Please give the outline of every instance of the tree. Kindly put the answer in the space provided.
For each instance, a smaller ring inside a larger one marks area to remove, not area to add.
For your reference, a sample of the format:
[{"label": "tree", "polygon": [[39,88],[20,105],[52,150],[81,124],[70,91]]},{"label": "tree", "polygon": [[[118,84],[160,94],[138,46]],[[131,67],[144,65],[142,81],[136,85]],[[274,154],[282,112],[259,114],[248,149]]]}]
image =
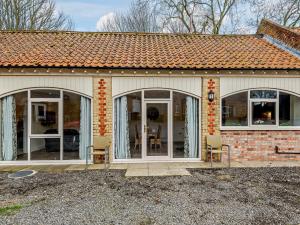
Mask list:
[{"label": "tree", "polygon": [[158,0],[158,4],[160,5],[164,27],[168,30],[172,32],[204,33],[215,34],[219,34],[226,18],[229,18],[231,12],[238,1],[239,0]]},{"label": "tree", "polygon": [[300,0],[250,0],[250,6],[251,16],[248,21],[248,24],[254,27],[257,27],[262,19],[269,19],[287,27],[295,27],[300,26]]},{"label": "tree", "polygon": [[53,0],[0,0],[0,29],[5,30],[69,30],[73,28],[73,24],[70,18],[65,15],[61,12],[57,12],[55,4]]},{"label": "tree", "polygon": [[134,0],[131,4],[129,10],[124,13],[117,13],[111,14],[112,16],[102,23],[99,28],[101,31],[116,32],[156,32],[160,31],[157,20],[156,13],[156,9],[154,5],[150,1],[144,0]]}]

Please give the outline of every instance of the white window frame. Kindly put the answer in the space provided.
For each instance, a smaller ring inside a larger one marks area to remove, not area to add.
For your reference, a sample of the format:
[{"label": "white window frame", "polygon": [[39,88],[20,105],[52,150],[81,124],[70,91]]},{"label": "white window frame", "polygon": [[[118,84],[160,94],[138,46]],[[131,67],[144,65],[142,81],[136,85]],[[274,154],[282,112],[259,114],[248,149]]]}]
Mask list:
[{"label": "white window frame", "polygon": [[[220,129],[223,130],[300,130],[300,126],[280,126],[279,123],[279,96],[280,92],[286,93],[291,95],[293,96],[300,97],[300,95],[284,90],[265,88],[256,88],[258,89],[254,89],[242,90],[238,92],[232,93],[221,98],[220,99]],[[222,117],[223,109],[222,100],[227,97],[229,97],[236,94],[243,93],[243,92],[247,92],[247,101],[248,113],[247,118],[248,126],[223,126],[222,123]],[[255,102],[275,102],[276,104],[276,125],[258,125],[252,124],[253,120],[252,113],[252,103]],[[254,91],[252,90],[259,90],[276,91],[277,93],[277,97],[275,98],[255,98],[251,99],[250,96],[250,91]]]}]

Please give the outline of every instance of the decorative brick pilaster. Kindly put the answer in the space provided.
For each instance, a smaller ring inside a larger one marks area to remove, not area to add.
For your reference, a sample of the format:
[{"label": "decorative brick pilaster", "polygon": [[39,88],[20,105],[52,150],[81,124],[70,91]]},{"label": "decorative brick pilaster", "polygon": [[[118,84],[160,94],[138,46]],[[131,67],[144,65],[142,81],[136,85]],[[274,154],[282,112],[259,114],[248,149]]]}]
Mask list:
[{"label": "decorative brick pilaster", "polygon": [[[208,128],[208,134],[212,135],[215,134],[215,130],[216,126],[215,122],[216,112],[216,100],[212,101],[213,102],[208,101],[207,105],[207,110]],[[215,83],[217,82],[213,81],[215,80],[209,79],[207,87],[208,91],[207,89],[208,92],[212,91],[215,92],[215,87],[216,89]]]},{"label": "decorative brick pilaster", "polygon": [[[206,135],[220,134],[220,89],[220,83],[219,78],[203,78],[202,87],[202,159],[206,159],[207,158],[206,153]],[[214,101],[210,102],[208,100],[208,92],[212,90],[214,93],[214,97],[215,95]]]},{"label": "decorative brick pilaster", "polygon": [[100,79],[98,82],[98,93],[99,109],[98,113],[99,117],[99,134],[102,136],[104,136],[106,132],[106,82],[104,79]]},{"label": "decorative brick pilaster", "polygon": [[93,129],[94,135],[107,136],[111,137],[112,129],[112,97],[111,82],[111,78],[109,77],[103,77],[99,78],[94,78],[94,118]]},{"label": "decorative brick pilaster", "polygon": [[[93,104],[93,135],[98,136],[102,136],[106,137],[111,140],[112,140],[112,104],[113,106],[112,97],[112,81],[111,77],[94,77],[93,80],[93,93],[94,97]],[[110,160],[112,160],[112,151],[110,151]]]}]

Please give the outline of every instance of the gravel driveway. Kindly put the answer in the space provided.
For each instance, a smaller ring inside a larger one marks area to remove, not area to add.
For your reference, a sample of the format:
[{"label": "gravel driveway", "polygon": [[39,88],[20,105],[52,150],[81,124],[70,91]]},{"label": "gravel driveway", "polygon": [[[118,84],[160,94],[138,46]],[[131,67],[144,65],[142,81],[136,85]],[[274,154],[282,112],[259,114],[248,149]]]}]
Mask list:
[{"label": "gravel driveway", "polygon": [[[204,169],[190,170],[193,176],[177,177],[144,177],[124,178],[125,171],[100,171],[53,173],[39,173],[32,177],[16,180],[7,179],[7,173],[0,173],[0,212],[0,224],[45,224],[128,224],[132,225],[169,224],[231,224],[273,224],[300,224],[300,168],[236,168],[232,169]],[[3,209],[8,206],[18,206],[11,212],[7,212]]]}]

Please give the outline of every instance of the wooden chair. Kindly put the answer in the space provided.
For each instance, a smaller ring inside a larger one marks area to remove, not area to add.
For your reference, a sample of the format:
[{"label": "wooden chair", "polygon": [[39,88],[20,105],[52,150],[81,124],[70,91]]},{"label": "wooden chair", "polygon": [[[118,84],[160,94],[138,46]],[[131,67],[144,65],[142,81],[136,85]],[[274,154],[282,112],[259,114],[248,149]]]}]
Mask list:
[{"label": "wooden chair", "polygon": [[93,156],[104,156],[105,166],[106,170],[107,168],[107,164],[109,161],[109,151],[111,143],[110,139],[107,137],[98,136],[94,136],[93,139],[93,145],[88,146],[86,152],[86,170],[88,165],[88,160],[90,157],[91,156],[94,158]]},{"label": "wooden chair", "polygon": [[152,147],[154,144],[155,148],[155,150],[157,145],[158,145],[160,150],[161,146],[161,136],[160,138],[161,134],[161,125],[159,125],[158,128],[155,138],[151,139],[150,142],[151,147],[154,148]]},{"label": "wooden chair", "polygon": [[227,147],[228,157],[228,165],[230,168],[230,145],[222,144],[222,140],[221,135],[208,135],[207,138],[207,154],[211,153],[210,154],[210,158],[211,166],[212,168],[212,159],[213,153],[220,153],[222,160],[222,153],[224,152],[223,147]]}]

